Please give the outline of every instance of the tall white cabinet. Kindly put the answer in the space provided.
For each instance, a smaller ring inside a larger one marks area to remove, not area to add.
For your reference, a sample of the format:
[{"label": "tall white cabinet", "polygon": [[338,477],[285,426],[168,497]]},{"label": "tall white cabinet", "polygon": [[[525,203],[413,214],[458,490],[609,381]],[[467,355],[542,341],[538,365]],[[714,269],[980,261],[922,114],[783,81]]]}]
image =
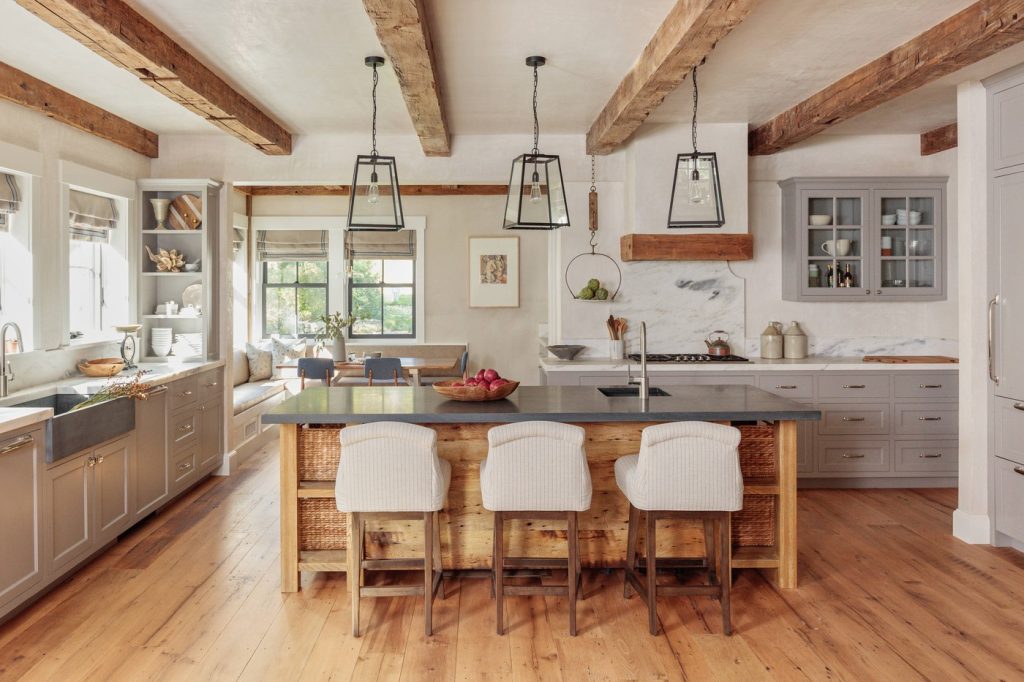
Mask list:
[{"label": "tall white cabinet", "polygon": [[1024,354],[1020,350],[1024,337],[1024,268],[1020,265],[1024,257],[1024,68],[988,86],[989,107],[990,219],[990,246],[993,289],[989,303],[989,372],[992,405],[991,444],[991,512],[994,523],[994,542],[1001,545],[1013,544],[1024,548]]}]

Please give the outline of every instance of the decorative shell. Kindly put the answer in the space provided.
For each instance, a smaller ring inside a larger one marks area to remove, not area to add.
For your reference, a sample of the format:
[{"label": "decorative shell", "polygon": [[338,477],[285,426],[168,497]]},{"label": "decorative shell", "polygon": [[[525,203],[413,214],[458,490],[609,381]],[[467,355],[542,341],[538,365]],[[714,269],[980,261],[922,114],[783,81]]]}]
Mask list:
[{"label": "decorative shell", "polygon": [[183,254],[175,249],[166,250],[168,249],[158,248],[156,255],[146,244],[145,249],[151,261],[155,263],[158,272],[170,272],[175,273],[180,272],[185,264],[185,259]]}]

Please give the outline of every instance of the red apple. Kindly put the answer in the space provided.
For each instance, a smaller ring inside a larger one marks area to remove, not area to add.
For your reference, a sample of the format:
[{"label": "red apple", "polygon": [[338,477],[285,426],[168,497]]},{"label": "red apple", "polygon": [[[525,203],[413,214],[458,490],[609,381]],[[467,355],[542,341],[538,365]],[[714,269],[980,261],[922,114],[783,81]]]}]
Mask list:
[{"label": "red apple", "polygon": [[480,369],[476,375],[475,378],[479,381],[484,379],[486,370],[484,369]]},{"label": "red apple", "polygon": [[499,377],[490,383],[490,390],[495,390],[500,387],[511,383],[507,380]]},{"label": "red apple", "polygon": [[489,382],[493,382],[497,379],[501,378],[497,371],[489,368],[485,370],[484,374],[484,378]]},{"label": "red apple", "polygon": [[464,385],[468,387],[476,386],[480,383],[479,382],[476,378],[471,378],[469,379],[465,380]]}]

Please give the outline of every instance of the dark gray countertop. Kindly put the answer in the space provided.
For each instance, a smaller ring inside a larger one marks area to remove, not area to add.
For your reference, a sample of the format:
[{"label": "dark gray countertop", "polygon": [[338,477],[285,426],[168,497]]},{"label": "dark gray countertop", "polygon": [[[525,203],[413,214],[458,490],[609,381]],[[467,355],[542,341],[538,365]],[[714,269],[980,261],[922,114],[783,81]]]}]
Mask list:
[{"label": "dark gray countertop", "polygon": [[264,423],[307,423],[334,424],[397,421],[413,423],[479,423],[541,420],[566,422],[760,420],[819,420],[822,414],[817,410],[753,387],[742,385],[668,387],[668,397],[651,397],[647,410],[642,410],[636,397],[608,398],[599,393],[596,387],[522,386],[507,399],[489,402],[459,402],[446,399],[429,387],[320,387],[310,388],[283,402],[261,417]]}]

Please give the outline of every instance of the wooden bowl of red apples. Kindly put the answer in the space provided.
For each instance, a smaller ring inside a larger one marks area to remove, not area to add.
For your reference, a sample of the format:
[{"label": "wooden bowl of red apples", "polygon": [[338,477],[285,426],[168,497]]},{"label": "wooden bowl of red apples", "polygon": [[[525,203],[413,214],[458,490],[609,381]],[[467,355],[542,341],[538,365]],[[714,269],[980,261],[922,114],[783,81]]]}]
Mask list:
[{"label": "wooden bowl of red apples", "polygon": [[459,401],[490,401],[504,399],[513,393],[519,387],[519,382],[502,378],[495,369],[482,369],[474,376],[461,380],[436,382],[432,385],[435,391],[448,398]]}]

